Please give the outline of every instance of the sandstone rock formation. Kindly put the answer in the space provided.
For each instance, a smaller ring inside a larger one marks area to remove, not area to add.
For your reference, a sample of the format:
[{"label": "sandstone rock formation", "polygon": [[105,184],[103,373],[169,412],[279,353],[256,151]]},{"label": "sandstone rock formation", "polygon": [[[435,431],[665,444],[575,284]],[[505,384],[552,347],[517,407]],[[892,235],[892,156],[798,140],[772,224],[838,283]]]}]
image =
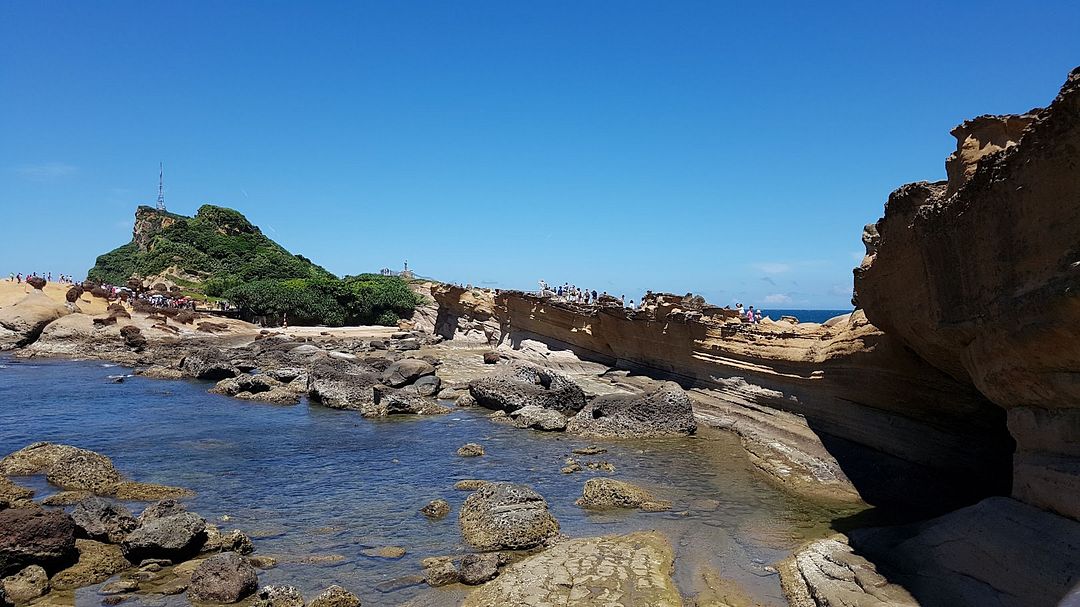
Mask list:
[{"label": "sandstone rock formation", "polygon": [[[735,320],[729,310],[705,307],[688,315],[681,296],[653,295],[642,310],[629,311],[621,306],[586,306],[563,303],[519,292],[502,291],[498,294],[443,285],[431,289],[443,318],[456,317],[468,325],[473,309],[491,311],[484,324],[503,348],[534,348],[536,343],[640,375],[675,379],[692,388],[697,421],[737,432],[766,477],[794,491],[822,499],[890,504],[943,512],[983,496],[1007,490],[1012,443],[1005,428],[1003,412],[968,385],[926,363],[897,340],[868,323],[860,311],[825,325],[764,324],[752,327]],[[504,398],[491,398],[488,406],[511,409],[524,403]],[[487,385],[481,385],[481,396],[487,396]]]},{"label": "sandstone rock formation", "polygon": [[548,510],[547,504],[543,497],[528,486],[509,483],[489,483],[479,488],[466,499],[459,513],[459,522],[464,540],[478,550],[526,549],[539,546],[557,534],[559,529],[558,523]]},{"label": "sandstone rock formation", "polygon": [[1080,276],[1076,245],[1080,238],[1080,174],[1076,167],[1080,133],[1080,70],[1075,70],[1049,108],[1021,116],[985,117],[957,128],[958,150],[950,160],[949,184],[910,183],[892,194],[874,230],[877,234],[855,275],[857,300],[871,322],[902,341],[930,364],[977,390],[1008,412],[1008,427],[1016,442],[1011,493],[1020,500],[1079,519],[1080,513],[1080,381],[1072,371],[1080,367],[1080,309],[1076,297]]},{"label": "sandstone rock formation", "polygon": [[64,304],[54,301],[39,289],[33,289],[24,298],[9,306],[0,308],[0,327],[14,332],[20,336],[20,346],[35,341],[48,324],[79,309],[72,303]]},{"label": "sandstone rock formation", "polygon": [[591,478],[584,484],[582,497],[574,502],[580,507],[588,509],[599,510],[622,508],[638,508],[648,511],[658,511],[670,509],[670,503],[657,500],[646,490],[631,483],[608,478]]},{"label": "sandstone rock formation", "polygon": [[470,593],[462,607],[486,607],[494,605],[528,605],[532,607],[591,607],[597,605],[668,607],[681,607],[684,603],[672,578],[673,552],[666,539],[656,532],[640,532],[622,536],[565,540],[543,552],[506,567],[495,580],[487,583]]}]

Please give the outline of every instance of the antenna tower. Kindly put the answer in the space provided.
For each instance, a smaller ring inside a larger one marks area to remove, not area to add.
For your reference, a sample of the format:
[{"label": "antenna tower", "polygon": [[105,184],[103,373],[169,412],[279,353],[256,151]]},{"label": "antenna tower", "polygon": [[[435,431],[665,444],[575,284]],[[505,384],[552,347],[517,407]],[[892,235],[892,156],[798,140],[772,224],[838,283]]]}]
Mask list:
[{"label": "antenna tower", "polygon": [[157,209],[160,211],[166,211],[165,203],[163,181],[163,163],[159,163],[159,191],[157,201]]}]

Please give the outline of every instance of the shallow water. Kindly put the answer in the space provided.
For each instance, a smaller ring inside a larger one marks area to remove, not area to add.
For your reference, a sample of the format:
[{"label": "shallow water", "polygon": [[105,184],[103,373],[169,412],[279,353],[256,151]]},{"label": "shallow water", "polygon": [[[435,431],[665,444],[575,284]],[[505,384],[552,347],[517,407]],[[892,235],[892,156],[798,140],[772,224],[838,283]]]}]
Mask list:
[{"label": "shallow water", "polygon": [[[258,404],[206,393],[207,382],[154,380],[131,376],[122,384],[109,383],[108,376],[125,373],[124,368],[86,362],[0,360],[0,454],[43,440],[73,444],[109,455],[125,475],[135,480],[187,487],[198,493],[187,505],[225,530],[239,528],[253,537],[258,553],[280,559],[277,568],[260,572],[260,584],[293,584],[310,596],[336,582],[357,593],[367,606],[396,605],[427,589],[420,585],[382,594],[376,584],[418,572],[421,557],[467,552],[456,523],[456,511],[469,493],[452,489],[455,480],[474,478],[528,483],[545,496],[565,535],[576,537],[656,528],[668,535],[676,549],[676,579],[687,596],[700,589],[701,568],[707,566],[742,584],[752,597],[765,604],[784,604],[777,577],[768,566],[804,540],[827,533],[829,521],[842,514],[791,498],[754,474],[734,435],[705,430],[696,438],[597,442],[554,433],[520,430],[489,422],[483,410],[457,410],[445,416],[364,420],[358,414],[302,404],[291,407]],[[612,477],[635,482],[675,504],[671,513],[620,512],[597,514],[573,506],[585,480],[600,473],[588,470],[566,476],[559,471],[572,448],[601,443],[609,452],[598,456],[573,456],[580,462],[605,460],[617,467]],[[430,522],[416,510],[438,496],[449,500],[455,512],[441,521]],[[403,545],[409,554],[397,561],[362,556],[361,549],[387,545]],[[454,451],[465,442],[482,442],[488,454],[478,458],[458,458]],[[130,598],[125,604],[185,604],[184,598]],[[16,479],[46,495],[52,491],[41,478]],[[92,589],[79,591],[79,604],[96,605],[100,600]]]}]

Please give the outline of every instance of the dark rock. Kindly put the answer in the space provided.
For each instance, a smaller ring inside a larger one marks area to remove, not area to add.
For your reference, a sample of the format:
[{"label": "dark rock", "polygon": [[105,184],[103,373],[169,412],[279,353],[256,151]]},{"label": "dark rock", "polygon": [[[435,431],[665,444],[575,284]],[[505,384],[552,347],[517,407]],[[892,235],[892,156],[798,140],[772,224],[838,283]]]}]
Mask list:
[{"label": "dark rock", "polygon": [[330,408],[361,411],[374,409],[375,404],[375,386],[379,385],[379,375],[366,367],[347,361],[325,358],[316,362],[309,371],[307,389],[312,401]]},{"label": "dark rock", "polygon": [[400,387],[411,384],[422,377],[435,374],[435,370],[433,366],[425,361],[417,359],[406,358],[392,363],[381,376],[382,383],[392,387]]},{"label": "dark rock", "polygon": [[483,360],[485,364],[495,364],[499,362],[502,358],[501,354],[495,351],[488,351],[483,354]]},{"label": "dark rock", "polygon": [[35,289],[40,290],[46,286],[47,282],[44,278],[39,277],[35,276],[32,276],[25,279],[25,282],[31,286]]},{"label": "dark rock", "polygon": [[515,363],[505,372],[476,380],[470,383],[469,389],[478,404],[487,408],[510,412],[532,405],[560,412],[565,415],[573,415],[585,406],[585,398],[583,390],[565,375],[528,363]]},{"label": "dark rock", "polygon": [[441,379],[436,375],[427,375],[416,380],[412,385],[421,396],[430,397],[436,396],[438,394],[441,387]]},{"label": "dark rock", "polygon": [[139,516],[137,520],[139,526],[149,521],[186,512],[186,508],[174,499],[166,499],[151,504],[145,508]]},{"label": "dark rock", "polygon": [[680,386],[673,382],[665,382],[654,392],[644,395],[611,394],[598,396],[567,423],[566,432],[586,436],[619,437],[638,437],[688,435],[697,431],[691,399]]},{"label": "dark rock", "polygon": [[61,511],[32,508],[0,510],[0,577],[11,575],[31,565],[40,565],[50,572],[74,561],[76,556],[75,545],[75,524],[71,517]]},{"label": "dark rock", "polygon": [[467,443],[459,448],[457,451],[457,455],[463,457],[472,457],[483,456],[485,453],[483,446],[476,443]]},{"label": "dark rock", "polygon": [[205,520],[193,513],[184,512],[146,521],[128,535],[121,545],[125,555],[130,562],[138,562],[147,558],[164,558],[179,562],[195,555],[207,540]]},{"label": "dark rock", "polygon": [[459,522],[465,542],[480,550],[526,549],[539,546],[558,534],[559,523],[550,513],[546,502],[541,495],[526,485],[507,483],[490,483],[478,489],[467,498],[459,513]]},{"label": "dark rock", "polygon": [[[240,371],[220,352],[211,348],[191,353],[181,359],[180,368],[189,376],[198,379],[217,381],[239,375]],[[200,327],[204,324],[209,323],[200,323]]]},{"label": "dark rock", "polygon": [[469,585],[477,585],[488,581],[494,578],[498,575],[499,556],[496,554],[484,553],[486,554],[469,554],[463,557],[461,563],[459,571],[460,581]]},{"label": "dark rock", "polygon": [[137,525],[136,520],[128,510],[122,506],[97,497],[93,497],[79,502],[72,511],[71,516],[82,534],[89,538],[109,543],[120,543]]},{"label": "dark rock", "polygon": [[82,288],[78,286],[73,286],[68,289],[65,296],[66,301],[70,303],[74,303],[79,300],[83,292]]},{"label": "dark rock", "polygon": [[234,553],[223,553],[209,558],[200,564],[193,572],[188,591],[189,600],[203,602],[234,603],[254,593],[258,587],[258,580],[256,571],[245,559]]},{"label": "dark rock", "polygon": [[448,515],[451,511],[451,505],[445,500],[441,499],[437,499],[432,501],[421,509],[420,512],[430,519],[436,520],[441,519]]}]

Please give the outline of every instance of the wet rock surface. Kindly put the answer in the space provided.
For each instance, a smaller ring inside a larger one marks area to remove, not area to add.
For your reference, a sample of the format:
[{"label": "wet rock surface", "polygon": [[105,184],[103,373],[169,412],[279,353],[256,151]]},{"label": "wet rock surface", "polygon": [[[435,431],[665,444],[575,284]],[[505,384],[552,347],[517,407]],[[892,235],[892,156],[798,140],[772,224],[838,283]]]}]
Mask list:
[{"label": "wet rock surface", "polygon": [[71,515],[81,534],[88,538],[114,544],[119,543],[137,526],[136,518],[124,507],[101,498],[93,497],[79,502],[72,511]]},{"label": "wet rock surface", "polygon": [[631,483],[607,478],[594,478],[587,480],[583,488],[583,495],[575,502],[579,507],[596,510],[602,510],[622,508],[638,508],[648,511],[660,511],[670,509],[670,503],[655,499],[648,491]]},{"label": "wet rock surface", "polygon": [[196,514],[187,512],[143,520],[121,543],[125,555],[131,562],[138,562],[150,558],[178,561],[185,560],[197,554],[207,539],[206,532],[206,521]]},{"label": "wet rock surface", "polygon": [[673,551],[664,537],[654,532],[642,532],[621,536],[566,540],[541,553],[505,567],[498,577],[470,593],[463,603],[463,607],[486,607],[494,605],[528,605],[532,607],[590,607],[596,605],[610,605],[614,607],[682,607],[683,601],[671,576],[673,565]]},{"label": "wet rock surface", "polygon": [[360,607],[362,603],[358,597],[354,594],[342,587],[337,585],[332,585],[312,600],[309,607]]}]

